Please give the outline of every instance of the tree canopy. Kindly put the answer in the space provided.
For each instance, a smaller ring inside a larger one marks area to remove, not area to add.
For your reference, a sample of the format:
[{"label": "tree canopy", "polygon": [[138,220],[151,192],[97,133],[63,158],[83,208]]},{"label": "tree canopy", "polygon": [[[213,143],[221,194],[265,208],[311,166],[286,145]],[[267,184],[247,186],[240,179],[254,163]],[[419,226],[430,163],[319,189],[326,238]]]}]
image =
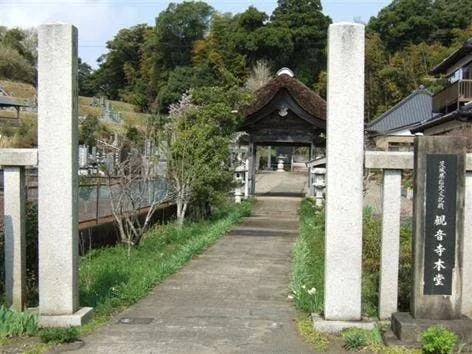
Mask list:
[{"label": "tree canopy", "polygon": [[31,29],[24,30],[19,28],[15,28],[9,29],[0,25],[0,79],[10,79],[35,84],[36,82],[37,40],[36,31]]},{"label": "tree canopy", "polygon": [[[141,111],[167,114],[171,104],[176,103],[187,90],[208,87],[220,87],[227,90],[233,87],[250,87],[246,84],[254,79],[253,70],[263,61],[266,72],[273,73],[285,66],[293,70],[297,78],[323,96],[326,91],[326,59],[327,29],[332,20],[323,11],[320,0],[279,0],[272,14],[267,14],[253,6],[238,14],[220,13],[203,1],[187,1],[169,4],[167,8],[156,16],[154,25],[140,24],[120,30],[107,44],[107,52],[99,58],[99,69],[93,70],[87,63],[79,62],[79,92],[83,95],[104,95],[111,99],[121,100],[137,105]],[[371,120],[421,85],[432,91],[440,89],[440,82],[429,77],[430,68],[472,36],[472,0],[394,0],[367,23],[366,60],[366,120]],[[36,79],[36,38],[34,30],[0,27],[0,77],[33,83]]]},{"label": "tree canopy", "polygon": [[[176,192],[180,221],[184,218],[188,204],[198,202],[197,209],[204,210],[229,188],[232,175],[227,165],[228,144],[241,119],[237,113],[240,106],[281,67],[290,67],[298,79],[324,96],[327,82],[326,61],[327,32],[331,19],[323,13],[320,0],[279,0],[272,14],[267,14],[253,6],[238,14],[220,13],[203,1],[186,1],[169,4],[167,8],[156,16],[154,25],[140,24],[120,30],[107,44],[107,52],[99,58],[99,68],[95,71],[85,62],[79,61],[79,91],[81,95],[104,95],[111,99],[124,101],[136,105],[140,111],[151,113],[150,118],[139,126],[127,125],[121,132],[136,149],[147,139],[159,146],[165,139],[169,178]],[[433,93],[441,89],[442,80],[429,76],[430,69],[472,36],[472,0],[394,0],[369,21],[366,34],[365,121],[374,119],[422,85]],[[0,79],[10,79],[32,83],[36,83],[36,35],[34,30],[0,27]],[[81,124],[81,142],[93,144],[97,134],[106,134],[106,126],[90,115]]]},{"label": "tree canopy", "polygon": [[169,106],[177,101],[183,93],[192,88],[211,86],[231,87],[235,85],[243,86],[258,61],[265,61],[273,73],[284,65],[290,67],[303,82],[311,86],[316,83],[320,72],[326,68],[326,43],[327,29],[331,20],[323,14],[319,0],[280,0],[271,17],[253,6],[239,14],[220,14],[203,1],[172,3],[156,17],[155,26],[139,25],[120,31],[107,45],[108,52],[99,59],[100,67],[92,76],[95,90],[113,99],[121,99],[137,105],[144,111],[168,112]]},{"label": "tree canopy", "polygon": [[463,29],[467,27],[471,24],[472,12],[472,0],[393,0],[389,5],[382,9],[376,17],[371,18],[368,25],[368,29],[373,32],[379,33],[380,37],[384,43],[387,51],[391,53],[401,49],[410,44],[418,44],[422,42],[429,44],[437,42],[443,45],[448,46],[454,41],[454,29]]}]

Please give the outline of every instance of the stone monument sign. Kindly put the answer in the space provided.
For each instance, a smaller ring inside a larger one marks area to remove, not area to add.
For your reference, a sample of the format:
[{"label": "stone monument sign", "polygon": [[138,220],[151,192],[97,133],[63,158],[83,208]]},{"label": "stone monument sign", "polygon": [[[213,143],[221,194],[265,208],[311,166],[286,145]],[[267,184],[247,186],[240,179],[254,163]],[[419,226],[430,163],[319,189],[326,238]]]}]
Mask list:
[{"label": "stone monument sign", "polygon": [[464,201],[465,189],[465,141],[456,137],[418,137],[415,149],[416,189],[414,209],[414,287],[411,308],[411,312],[414,318],[435,319],[452,319],[461,317],[461,260],[463,233]]},{"label": "stone monument sign", "polygon": [[410,313],[393,313],[392,318],[392,330],[403,343],[419,343],[422,331],[431,326],[439,324],[455,332],[465,342],[472,340],[472,320],[466,316],[467,310],[462,308],[463,296],[471,296],[463,291],[470,281],[463,269],[465,249],[464,217],[466,168],[466,142],[464,138],[440,136],[416,137],[414,162],[415,172],[413,230],[413,261],[414,265],[413,288],[410,306]]}]

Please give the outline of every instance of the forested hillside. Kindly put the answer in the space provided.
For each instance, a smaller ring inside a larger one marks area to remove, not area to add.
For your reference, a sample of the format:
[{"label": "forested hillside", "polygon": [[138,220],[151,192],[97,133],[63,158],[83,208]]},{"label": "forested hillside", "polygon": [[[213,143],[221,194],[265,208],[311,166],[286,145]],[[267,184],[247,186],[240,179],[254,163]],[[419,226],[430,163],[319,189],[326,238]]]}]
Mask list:
[{"label": "forested hillside", "polygon": [[[107,52],[99,58],[99,68],[94,71],[87,63],[81,62],[79,66],[79,78],[80,94],[85,96],[104,95],[111,99],[132,103],[144,112],[167,113],[171,103],[175,103],[190,88],[217,86],[224,88],[245,87],[257,64],[256,75],[267,69],[272,73],[285,65],[294,71],[297,78],[323,95],[325,94],[327,29],[332,20],[324,14],[319,0],[279,0],[278,5],[271,15],[252,7],[240,14],[221,14],[203,1],[172,3],[156,17],[155,25],[140,24],[120,30],[107,44]],[[371,120],[422,84],[434,92],[441,87],[442,82],[428,75],[429,70],[472,35],[472,0],[394,0],[367,23],[366,62],[366,121]],[[0,78],[35,83],[36,72],[35,35],[33,30],[0,28]]]},{"label": "forested hillside", "polygon": [[366,120],[371,120],[417,88],[422,85],[434,93],[442,87],[443,82],[427,75],[433,66],[439,63],[449,54],[462,45],[465,40],[472,36],[472,0],[393,0],[391,4],[381,10],[377,16],[370,19],[367,28],[366,57]]}]

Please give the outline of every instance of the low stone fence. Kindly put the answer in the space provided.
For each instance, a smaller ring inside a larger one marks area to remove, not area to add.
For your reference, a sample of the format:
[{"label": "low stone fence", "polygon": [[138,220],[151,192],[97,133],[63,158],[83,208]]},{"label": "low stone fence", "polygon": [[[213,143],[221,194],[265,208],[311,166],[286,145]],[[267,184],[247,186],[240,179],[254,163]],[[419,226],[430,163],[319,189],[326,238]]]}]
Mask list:
[{"label": "low stone fence", "polygon": [[[365,168],[383,169],[382,200],[382,235],[379,304],[379,319],[389,319],[392,313],[397,312],[398,292],[399,248],[400,243],[401,193],[401,178],[403,170],[412,170],[414,166],[414,157],[413,152],[387,152],[365,151]],[[472,215],[472,154],[467,154],[466,163],[465,215]],[[464,241],[464,254],[469,256],[463,256],[464,262],[462,269],[464,279],[472,279],[472,244]],[[462,308],[467,315],[472,316],[472,298],[468,296],[462,296]],[[472,221],[471,217],[464,217],[464,223],[465,235],[469,235],[472,230]],[[462,292],[467,295],[472,293],[472,285],[464,281]]]}]

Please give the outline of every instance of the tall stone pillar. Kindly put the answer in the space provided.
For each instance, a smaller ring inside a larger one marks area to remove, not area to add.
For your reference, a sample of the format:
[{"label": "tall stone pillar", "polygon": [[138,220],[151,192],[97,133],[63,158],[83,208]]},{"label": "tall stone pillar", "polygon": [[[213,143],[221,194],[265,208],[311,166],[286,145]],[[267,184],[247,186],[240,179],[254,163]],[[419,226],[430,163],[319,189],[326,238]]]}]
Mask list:
[{"label": "tall stone pillar", "polygon": [[324,314],[326,320],[356,321],[361,319],[361,278],[362,244],[363,190],[364,125],[364,25],[352,23],[336,23],[329,26],[328,65],[327,126],[327,189],[326,212],[325,285],[325,303]]},{"label": "tall stone pillar", "polygon": [[39,26],[38,35],[38,148],[39,157],[38,170],[38,220],[39,242],[39,306],[40,324],[44,326],[58,326],[81,325],[86,315],[91,313],[90,309],[79,310],[78,287],[78,130],[78,116],[77,75],[78,66],[77,47],[77,29],[69,24],[47,24]]}]

